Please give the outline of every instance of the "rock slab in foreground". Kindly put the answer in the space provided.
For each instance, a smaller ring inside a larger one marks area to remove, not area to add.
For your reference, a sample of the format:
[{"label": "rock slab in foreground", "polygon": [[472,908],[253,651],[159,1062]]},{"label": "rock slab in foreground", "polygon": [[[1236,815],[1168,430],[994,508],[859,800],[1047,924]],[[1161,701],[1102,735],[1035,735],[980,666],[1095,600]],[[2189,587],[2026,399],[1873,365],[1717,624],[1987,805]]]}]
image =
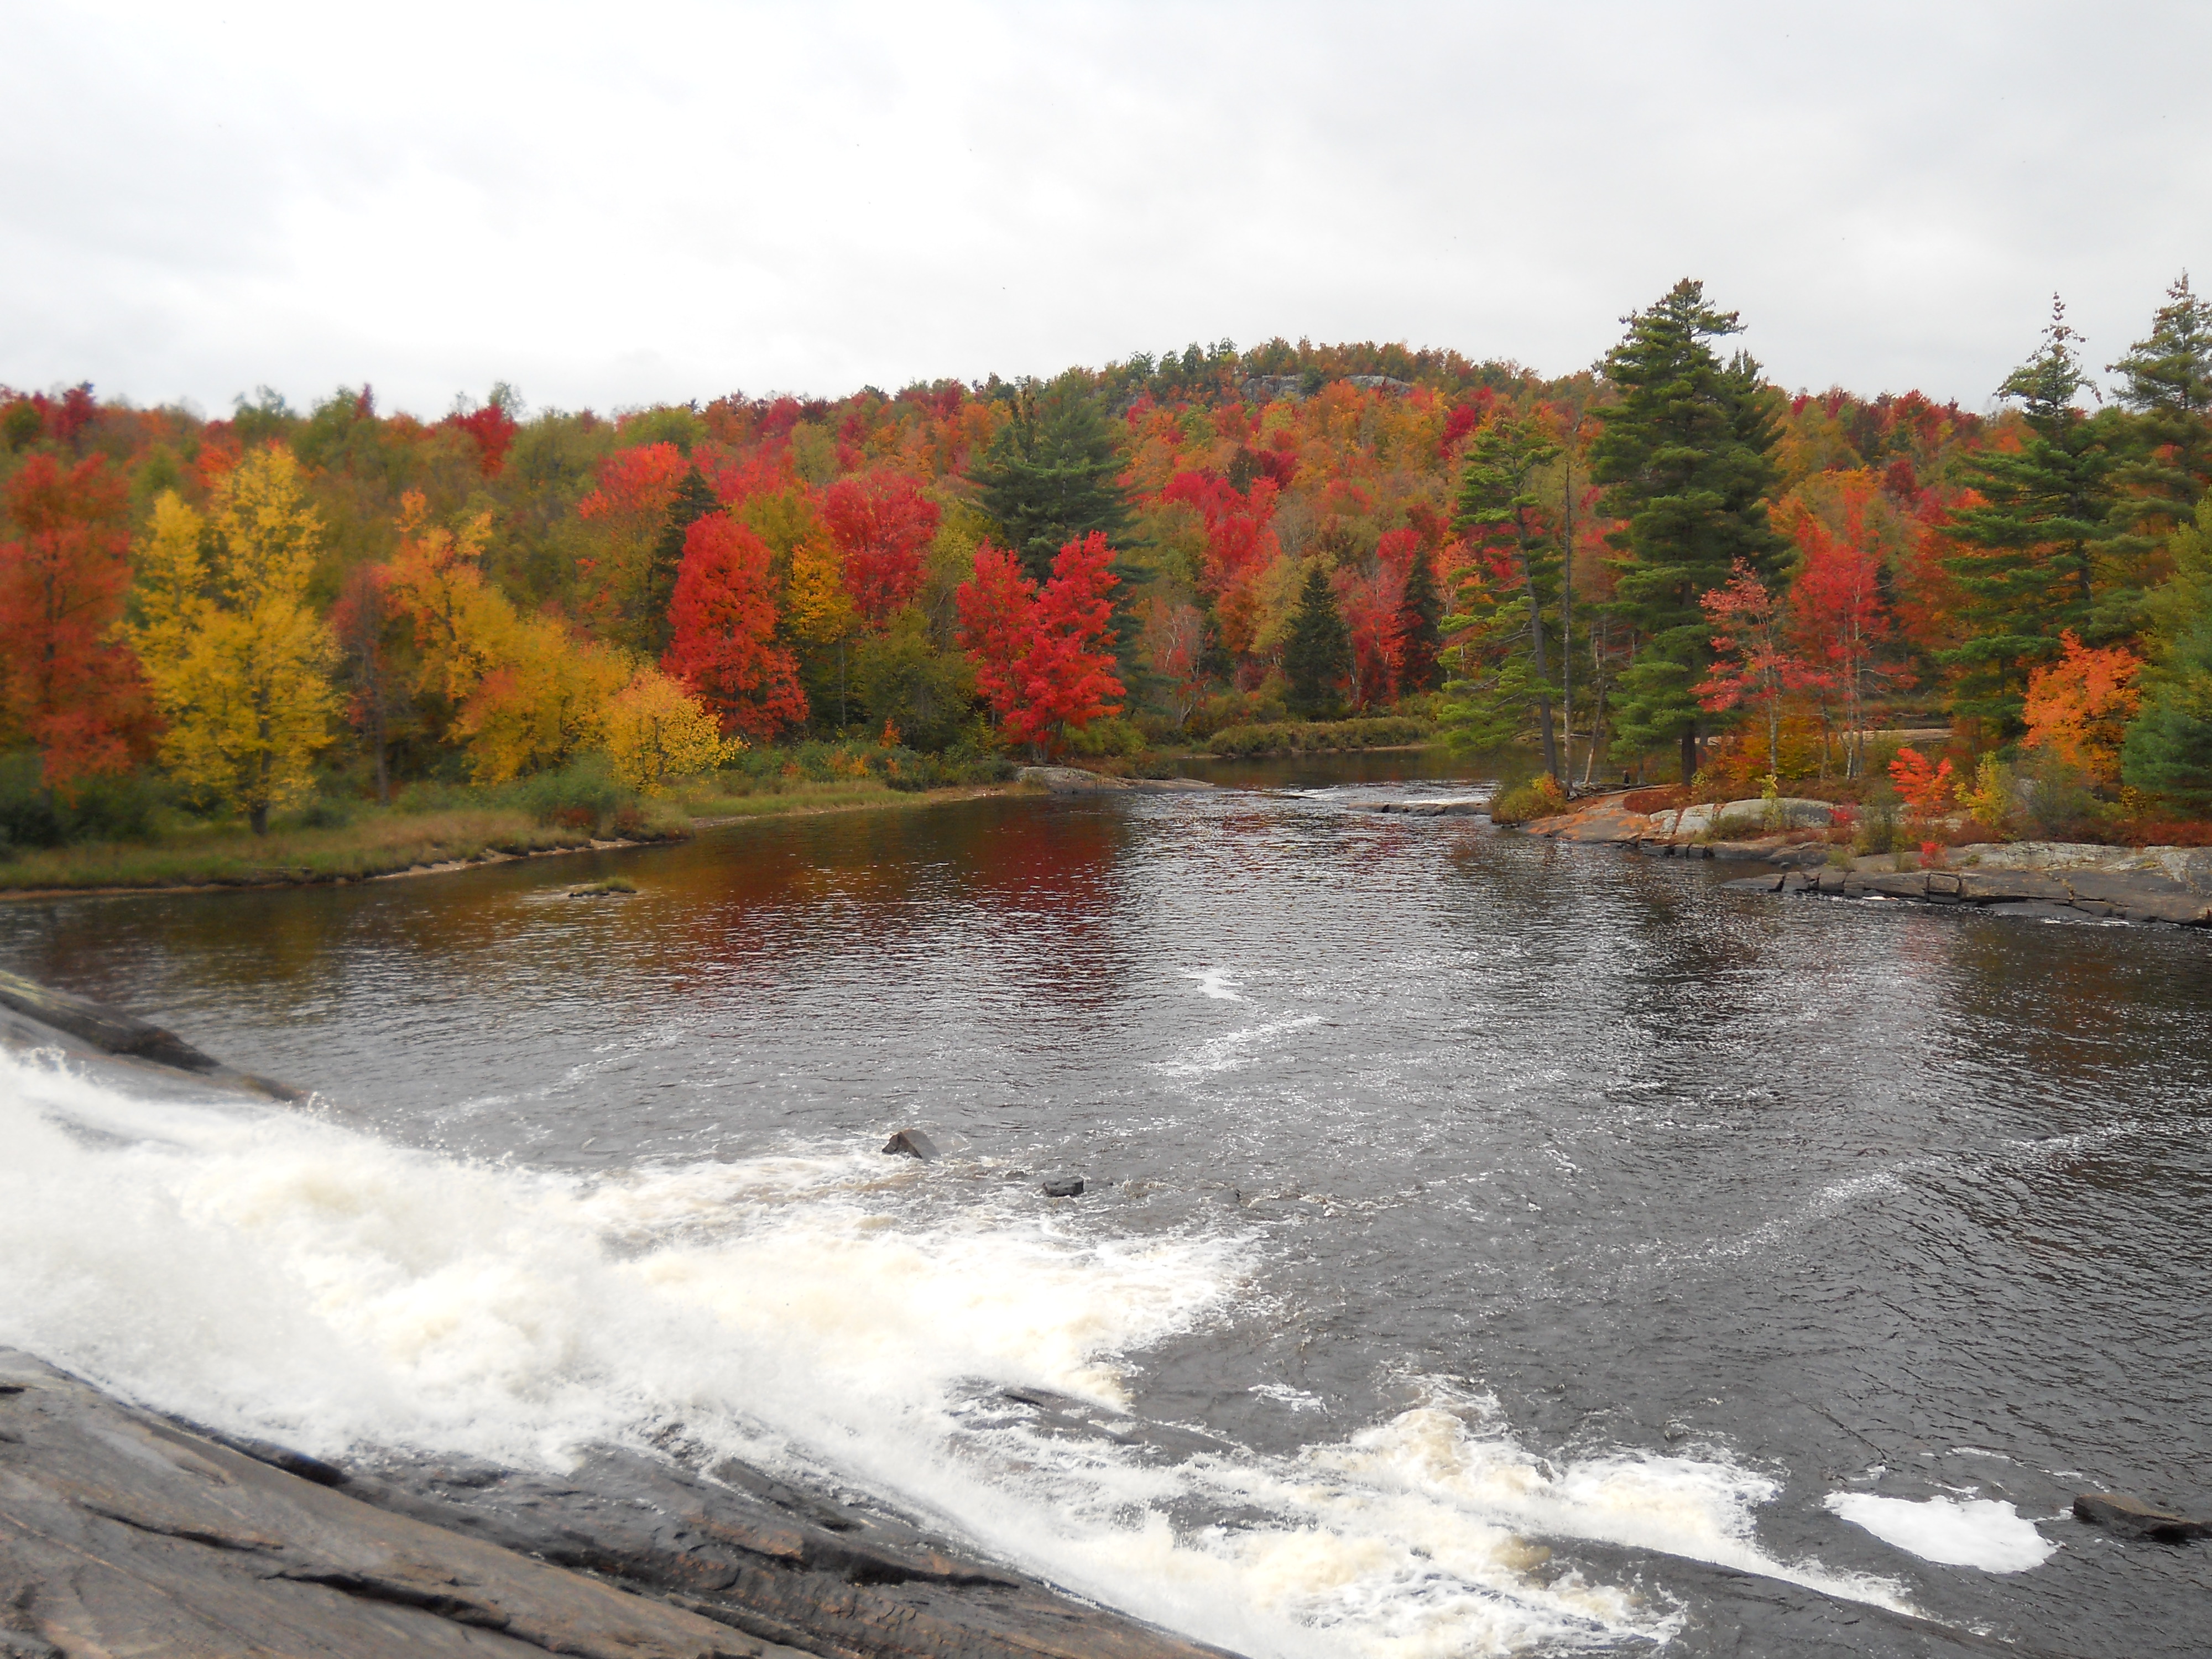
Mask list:
[{"label": "rock slab in foreground", "polygon": [[219,1441],[125,1407],[27,1355],[0,1349],[0,1654],[187,1654],[216,1659],[270,1655],[575,1655],[586,1659],[1222,1659],[1210,1650],[1073,1601],[1019,1576],[951,1556],[901,1522],[826,1502],[733,1462],[703,1477],[629,1454],[605,1453],[564,1480],[486,1468],[425,1468],[367,1477],[297,1458],[308,1479],[264,1461],[272,1449]]}]

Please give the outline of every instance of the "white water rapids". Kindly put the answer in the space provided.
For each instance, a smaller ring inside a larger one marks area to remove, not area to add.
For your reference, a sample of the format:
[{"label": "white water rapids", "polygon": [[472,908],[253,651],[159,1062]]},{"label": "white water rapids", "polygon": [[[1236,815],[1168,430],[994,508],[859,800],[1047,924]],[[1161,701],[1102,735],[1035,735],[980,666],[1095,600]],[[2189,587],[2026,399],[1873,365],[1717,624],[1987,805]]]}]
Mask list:
[{"label": "white water rapids", "polygon": [[1231,1222],[1163,1237],[1101,1238],[1013,1183],[978,1182],[973,1203],[926,1210],[914,1198],[945,1172],[842,1147],[747,1162],[641,1168],[592,1179],[454,1160],[385,1143],[313,1115],[197,1096],[153,1099],[130,1077],[57,1056],[0,1052],[0,1254],[7,1261],[0,1337],[155,1407],[326,1455],[397,1446],[556,1468],[594,1441],[641,1446],[671,1423],[708,1448],[832,1478],[928,1516],[980,1548],[1111,1606],[1252,1656],[1447,1656],[1668,1638],[1680,1617],[1664,1600],[1546,1565],[1545,1539],[1588,1539],[1721,1564],[1852,1598],[1904,1606],[1894,1583],[1771,1559],[1753,1538],[1754,1513],[1777,1485],[1723,1455],[1601,1455],[1564,1464],[1534,1457],[1509,1437],[1478,1383],[1437,1378],[1414,1408],[1282,1457],[1224,1449],[1172,1461],[1109,1440],[1053,1438],[988,1402],[1023,1384],[1125,1407],[1150,1346],[1265,1297],[1265,1251]]}]

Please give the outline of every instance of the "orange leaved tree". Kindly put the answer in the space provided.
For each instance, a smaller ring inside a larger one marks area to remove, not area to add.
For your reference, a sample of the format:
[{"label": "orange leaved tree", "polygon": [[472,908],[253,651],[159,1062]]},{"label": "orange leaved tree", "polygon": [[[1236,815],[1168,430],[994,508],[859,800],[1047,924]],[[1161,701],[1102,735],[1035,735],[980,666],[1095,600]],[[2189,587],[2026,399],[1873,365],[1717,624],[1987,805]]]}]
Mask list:
[{"label": "orange leaved tree", "polygon": [[2126,724],[2137,709],[2142,695],[2136,683],[2144,661],[2124,647],[2087,647],[2070,629],[2061,633],[2062,659],[2032,672],[2024,702],[2025,744],[2086,772],[2099,781],[2109,783],[2117,778],[2118,750]]}]

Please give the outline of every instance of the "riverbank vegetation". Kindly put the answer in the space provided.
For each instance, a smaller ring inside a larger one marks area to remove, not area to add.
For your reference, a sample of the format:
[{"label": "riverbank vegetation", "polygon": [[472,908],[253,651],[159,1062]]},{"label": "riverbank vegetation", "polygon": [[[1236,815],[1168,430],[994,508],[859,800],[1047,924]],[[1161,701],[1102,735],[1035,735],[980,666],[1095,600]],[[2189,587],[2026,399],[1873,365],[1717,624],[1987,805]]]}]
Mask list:
[{"label": "riverbank vegetation", "polygon": [[1906,393],[1785,393],[1733,341],[1741,325],[1686,281],[1640,312],[1595,370],[1558,379],[1443,350],[1221,343],[1019,384],[940,382],[831,400],[741,397],[614,412],[531,410],[506,386],[434,420],[380,409],[369,387],[342,389],[303,412],[264,388],[222,417],[100,400],[89,386],[0,396],[1,831],[18,867],[58,846],[209,846],[242,825],[239,867],[306,867],[277,841],[459,811],[507,812],[532,835],[605,830],[605,805],[538,802],[589,771],[641,815],[732,816],[799,786],[886,794],[971,786],[1035,757],[1140,770],[1176,753],[1259,754],[1443,737],[1472,752],[1521,744],[1558,790],[1602,778],[1681,776],[1704,799],[1787,780],[1794,791],[1891,792],[1889,726],[1924,726],[1929,765],[2040,820],[2063,801],[2106,827],[2201,817],[2212,797],[2212,310],[2181,280],[2111,367],[2106,402],[2061,308],[1985,413]]}]

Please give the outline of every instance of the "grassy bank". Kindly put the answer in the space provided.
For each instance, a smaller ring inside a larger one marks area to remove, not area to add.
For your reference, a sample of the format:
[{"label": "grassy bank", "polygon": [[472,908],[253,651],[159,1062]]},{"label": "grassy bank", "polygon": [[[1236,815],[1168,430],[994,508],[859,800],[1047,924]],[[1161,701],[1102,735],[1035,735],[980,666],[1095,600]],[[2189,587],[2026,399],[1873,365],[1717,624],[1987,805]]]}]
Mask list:
[{"label": "grassy bank", "polygon": [[1223,727],[1199,745],[1191,758],[1241,759],[1423,747],[1437,741],[1437,727],[1431,720],[1411,716],[1383,716],[1338,721],[1279,722]]},{"label": "grassy bank", "polygon": [[599,846],[679,839],[698,828],[741,819],[921,805],[995,793],[991,787],[960,786],[923,791],[896,791],[877,778],[821,781],[792,780],[736,793],[714,780],[646,808],[617,826],[549,823],[519,805],[362,809],[344,823],[279,828],[259,838],[237,823],[184,826],[146,840],[80,842],[56,848],[21,850],[0,864],[0,898],[42,892],[221,886],[246,887],[346,881]]}]

